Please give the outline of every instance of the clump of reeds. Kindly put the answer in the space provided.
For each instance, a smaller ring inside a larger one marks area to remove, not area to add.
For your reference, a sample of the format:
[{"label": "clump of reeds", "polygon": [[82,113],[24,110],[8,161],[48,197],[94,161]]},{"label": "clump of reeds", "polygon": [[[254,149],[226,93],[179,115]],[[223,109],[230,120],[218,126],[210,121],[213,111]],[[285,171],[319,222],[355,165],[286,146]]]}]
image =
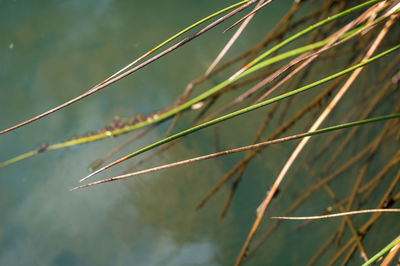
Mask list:
[{"label": "clump of reeds", "polygon": [[[255,252],[281,224],[281,220],[275,221],[254,241],[260,225],[268,214],[272,199],[276,196],[275,206],[293,178],[286,179],[286,187],[280,186],[295,162],[302,155],[302,167],[316,180],[304,189],[282,215],[288,216],[296,210],[301,210],[302,204],[316,192],[323,188],[335,204],[320,210],[324,218],[340,216],[342,221],[338,227],[309,261],[309,265],[315,264],[322,255],[336,243],[337,249],[328,264],[333,264],[343,256],[342,264],[346,264],[358,249],[367,265],[377,260],[391,250],[383,265],[388,265],[399,248],[399,237],[393,236],[395,240],[374,257],[367,253],[362,241],[376,221],[386,212],[399,211],[391,208],[400,198],[398,190],[400,151],[395,149],[385,156],[388,162],[371,172],[371,164],[386,145],[398,145],[400,108],[398,93],[400,74],[399,38],[398,20],[400,7],[398,1],[368,1],[355,6],[347,1],[331,0],[321,3],[311,12],[295,20],[295,16],[305,1],[294,1],[290,10],[262,40],[241,54],[226,59],[226,53],[245,30],[261,8],[267,8],[271,1],[245,0],[217,12],[195,23],[149,51],[119,71],[81,95],[55,108],[8,129],[3,130],[0,134],[4,134],[48,115],[80,100],[135,72],[198,37],[236,15],[248,12],[227,30],[235,32],[205,73],[188,85],[182,94],[173,104],[148,115],[134,115],[127,119],[117,118],[104,128],[57,144],[41,145],[35,150],[1,163],[1,167],[40,153],[95,141],[145,128],[110,153],[99,159],[91,166],[94,171],[81,181],[107,169],[145,152],[154,151],[133,167],[164,151],[187,135],[242,115],[250,116],[252,111],[267,107],[265,118],[254,131],[254,136],[248,145],[151,168],[81,185],[71,190],[128,178],[181,165],[239,152],[245,152],[242,158],[205,194],[196,207],[200,208],[225,185],[230,187],[219,216],[222,220],[230,206],[240,182],[256,155],[262,153],[269,145],[299,139],[299,143],[274,180],[261,203],[253,225],[234,264],[239,265]],[[167,120],[173,120],[163,139],[102,166],[120,148],[144,135],[152,128]],[[352,187],[347,195],[338,195],[334,188],[337,181],[352,168],[360,169],[358,176],[352,178]],[[372,135],[359,149],[352,153],[345,151],[365,127],[361,125],[375,123],[380,130],[366,133]],[[185,130],[171,135],[172,130],[183,112],[197,112],[197,120]],[[330,74],[313,82],[304,84],[314,72],[318,72],[322,64],[332,64],[337,57],[341,57],[341,67],[338,71],[323,70]],[[346,116],[332,119],[337,125],[320,127],[337,108],[338,102],[348,101],[352,107]],[[194,97],[196,86],[218,74],[226,75],[226,80]],[[307,93],[319,86],[319,92],[308,98],[302,108],[290,112],[298,94]],[[362,102],[344,97],[349,90],[354,90],[358,81],[364,85],[360,91]],[[349,214],[366,213],[374,213],[359,226],[355,225]],[[300,122],[306,126],[304,132],[285,137],[281,136]],[[282,53],[282,48],[300,38],[308,38],[307,43]],[[189,36],[166,48],[170,42],[179,38],[188,31],[206,23],[210,23]],[[311,136],[330,133],[325,143],[309,143]],[[227,104],[219,105],[219,99],[239,90],[239,95]],[[264,134],[272,121],[279,117],[280,124],[268,136]],[[384,102],[391,110],[382,115],[377,111]],[[379,198],[379,203],[373,207],[367,202],[370,197]],[[352,237],[343,240],[344,230],[350,230]],[[387,186],[383,195],[377,188],[382,184]],[[302,151],[307,145],[312,152],[306,156]],[[367,67],[379,63],[379,72]],[[227,68],[234,66],[238,68],[232,73],[227,73]],[[310,220],[301,226],[307,226],[315,217],[305,217]],[[377,173],[367,180],[368,172]],[[390,179],[390,183],[381,183],[385,179]],[[252,12],[247,9],[254,5]],[[328,215],[333,212],[341,214]],[[276,195],[280,187],[281,193]]]}]

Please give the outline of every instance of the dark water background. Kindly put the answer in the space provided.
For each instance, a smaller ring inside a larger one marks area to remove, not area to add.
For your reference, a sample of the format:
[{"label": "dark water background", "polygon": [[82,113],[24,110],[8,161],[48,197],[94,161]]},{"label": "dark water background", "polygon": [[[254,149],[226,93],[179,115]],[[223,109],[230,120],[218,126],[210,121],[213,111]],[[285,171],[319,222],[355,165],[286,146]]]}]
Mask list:
[{"label": "dark water background", "polygon": [[[295,144],[287,144],[270,148],[269,152],[255,159],[240,186],[225,219],[218,223],[218,214],[228,190],[224,188],[199,211],[194,212],[194,206],[210,188],[243,155],[237,155],[156,173],[129,180],[73,192],[69,192],[88,171],[89,165],[129,136],[115,138],[39,155],[0,170],[0,265],[229,265],[233,263],[255,218],[255,210],[265,195],[266,188],[277,173]],[[125,1],[111,0],[89,1],[4,1],[0,2],[0,124],[2,130],[78,95],[181,29],[212,12],[229,5],[232,1]],[[129,77],[82,101],[37,122],[0,137],[0,161],[33,149],[44,143],[55,143],[102,127],[110,122],[116,114],[124,118],[139,113],[148,114],[170,104],[184,91],[186,84],[202,74],[231,35],[220,35],[227,23],[205,36]],[[292,230],[300,223],[286,222],[246,265],[303,265],[341,220],[327,220],[318,222],[299,231]],[[229,54],[242,51],[261,39],[264,35],[290,7],[291,1],[278,1],[268,9],[261,11]],[[207,129],[192,136],[147,165],[151,166],[212,152],[214,129]],[[249,143],[260,120],[251,121],[247,116],[221,127],[220,149],[224,149]],[[314,179],[300,170],[285,197],[280,200],[282,206],[272,209],[272,214],[279,214],[297,195],[296,186],[303,186]],[[113,158],[115,159],[161,138],[168,126],[163,125],[123,150]],[[318,192],[319,200],[307,203],[302,215],[316,214],[331,202],[324,192]],[[366,238],[366,245],[372,253],[393,238],[393,232],[386,232],[376,239]],[[101,174],[98,179],[121,173],[130,164],[125,164]],[[188,115],[183,117],[176,130],[186,128],[195,116]],[[227,77],[222,75],[200,87],[206,89]],[[395,227],[395,220],[389,220],[381,226]],[[265,111],[256,111],[254,116],[262,117]],[[300,125],[295,128],[299,132],[307,127]],[[280,122],[272,121],[275,127]],[[241,132],[233,135],[228,132]]]}]

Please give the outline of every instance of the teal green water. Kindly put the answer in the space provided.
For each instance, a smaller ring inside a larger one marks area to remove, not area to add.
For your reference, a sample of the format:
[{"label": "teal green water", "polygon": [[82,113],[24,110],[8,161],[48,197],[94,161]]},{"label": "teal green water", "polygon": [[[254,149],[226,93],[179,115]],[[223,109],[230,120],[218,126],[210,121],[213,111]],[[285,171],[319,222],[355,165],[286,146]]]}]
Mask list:
[{"label": "teal green water", "polygon": [[[269,153],[255,159],[240,186],[225,219],[218,223],[218,215],[229,188],[224,188],[199,211],[194,211],[194,206],[221,176],[240,159],[241,155],[203,162],[123,181],[72,192],[68,190],[78,184],[78,180],[89,173],[88,166],[129,136],[116,138],[39,155],[0,170],[0,265],[232,265],[256,216],[255,211],[265,194],[266,189],[294,146],[290,144],[270,148]],[[232,1],[169,1],[159,2],[105,0],[97,1],[0,1],[0,125],[2,130],[78,95],[167,38],[197,20],[228,5]],[[225,23],[207,35],[127,78],[80,102],[37,122],[0,137],[0,162],[33,149],[44,143],[54,143],[101,128],[112,120],[115,115],[126,117],[139,113],[148,114],[172,103],[184,90],[186,85],[205,71],[230,35],[220,35],[229,23]],[[246,265],[301,265],[306,263],[315,250],[341,221],[319,222],[300,231],[293,231],[299,223],[285,223]],[[214,151],[213,145],[203,145],[213,141],[214,131],[209,129],[189,137],[183,142],[146,165],[151,166],[183,159]],[[249,29],[231,51],[230,55],[243,50],[262,38],[257,29],[270,29],[292,4],[287,2],[273,5],[252,23]],[[220,148],[236,147],[249,142],[259,122],[243,118],[237,120],[220,129]],[[115,159],[162,138],[168,125],[163,125],[112,157]],[[300,192],[294,188],[314,180],[301,169],[297,174],[300,178],[281,201],[281,206],[275,206],[271,213],[278,215]],[[320,191],[318,201],[307,204],[303,215],[315,214],[332,202]],[[97,179],[119,174],[129,167],[128,163],[99,175]],[[177,130],[186,128],[195,116],[188,114],[177,126]],[[206,88],[227,77],[219,76],[202,87]],[[381,239],[377,246],[387,243],[394,234],[388,232],[388,238]],[[256,111],[255,117],[263,117],[265,110]],[[242,134],[234,136],[227,133],[239,130]],[[392,219],[383,225],[396,224]],[[306,126],[300,125],[296,129],[303,130]],[[378,247],[371,245],[371,252]]]}]

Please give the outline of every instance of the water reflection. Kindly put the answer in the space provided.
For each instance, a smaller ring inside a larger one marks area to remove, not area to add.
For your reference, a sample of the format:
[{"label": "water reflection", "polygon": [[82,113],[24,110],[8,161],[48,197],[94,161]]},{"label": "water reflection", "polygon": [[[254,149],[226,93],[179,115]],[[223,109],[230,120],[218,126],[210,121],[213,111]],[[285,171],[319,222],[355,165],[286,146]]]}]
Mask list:
[{"label": "water reflection", "polygon": [[[2,220],[2,230],[0,241],[0,265],[29,265],[33,262],[42,265],[130,265],[134,262],[138,265],[188,265],[188,262],[213,265],[219,248],[209,234],[203,231],[204,217],[193,211],[193,202],[188,201],[188,194],[193,187],[188,187],[186,193],[182,192],[185,188],[176,184],[172,178],[153,177],[145,180],[104,187],[89,191],[80,191],[72,194],[68,190],[76,181],[71,179],[77,172],[65,170],[28,191],[27,197],[12,208],[3,208],[8,213]],[[65,165],[75,164],[74,160],[66,159],[57,163]],[[193,183],[194,178],[185,177],[187,182]],[[201,185],[205,179],[195,185]],[[53,171],[59,171],[56,166]],[[6,192],[3,196],[8,197]]]}]

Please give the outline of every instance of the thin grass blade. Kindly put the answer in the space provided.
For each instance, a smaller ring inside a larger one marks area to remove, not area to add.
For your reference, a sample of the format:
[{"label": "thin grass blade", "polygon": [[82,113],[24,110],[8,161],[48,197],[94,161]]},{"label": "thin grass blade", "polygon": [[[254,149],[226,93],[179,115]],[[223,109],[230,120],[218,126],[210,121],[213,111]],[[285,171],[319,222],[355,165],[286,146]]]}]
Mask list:
[{"label": "thin grass blade", "polygon": [[234,149],[228,150],[206,155],[164,165],[131,173],[110,178],[94,182],[84,185],[76,187],[70,190],[74,190],[98,184],[114,181],[145,174],[166,169],[169,168],[178,166],[199,161],[204,160],[210,159],[235,153],[256,149],[274,144],[280,143],[292,140],[300,139],[309,136],[313,136],[329,132],[362,125],[370,123],[374,123],[390,119],[400,118],[400,114],[395,114],[357,121],[339,125],[321,129],[310,132],[307,132],[290,136],[250,145]]}]

